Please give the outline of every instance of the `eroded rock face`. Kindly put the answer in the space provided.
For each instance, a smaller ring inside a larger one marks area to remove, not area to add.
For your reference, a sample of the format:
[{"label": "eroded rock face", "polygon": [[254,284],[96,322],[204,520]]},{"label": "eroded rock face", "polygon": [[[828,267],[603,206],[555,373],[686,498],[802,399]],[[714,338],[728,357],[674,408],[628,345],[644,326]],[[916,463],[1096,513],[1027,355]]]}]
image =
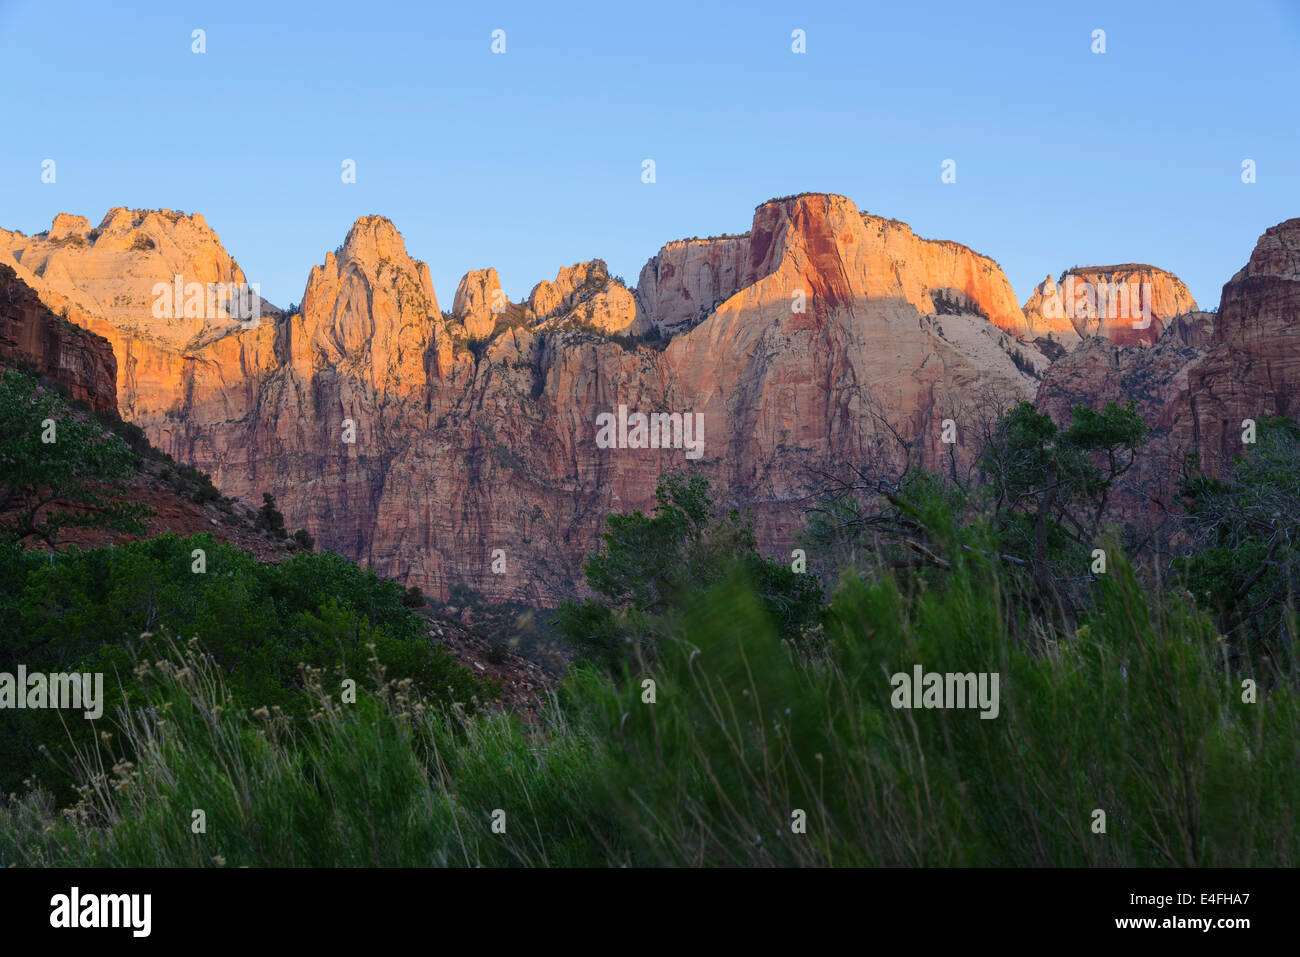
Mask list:
[{"label": "eroded rock face", "polygon": [[443,345],[443,324],[427,264],[409,257],[400,234],[388,219],[369,215],[354,223],[338,256],[327,254],[324,264],[313,267],[302,300],[301,310],[287,326],[283,357],[303,379],[323,369],[363,382],[378,394],[422,392],[426,381],[426,362],[431,346]]},{"label": "eroded rock face", "polygon": [[749,234],[742,236],[687,240],[667,243],[642,269],[637,284],[636,295],[645,316],[653,317],[653,325],[661,334],[670,335],[704,320],[710,312],[740,289],[748,272]]},{"label": "eroded rock face", "polygon": [[1120,345],[1150,345],[1157,342],[1170,319],[1198,309],[1187,287],[1175,275],[1152,266],[1137,264],[1120,265],[1087,267],[1066,270],[1055,282],[1049,275],[1024,305],[1024,314],[1031,328],[1055,331],[1059,339],[1071,344],[1090,336],[1103,336]]},{"label": "eroded rock face", "polygon": [[535,286],[527,300],[527,320],[537,328],[559,328],[566,325],[584,325],[606,335],[635,331],[637,319],[637,305],[633,294],[619,282],[611,278],[604,260],[595,260],[560,269],[555,281],[542,281]]},{"label": "eroded rock face", "polygon": [[[945,311],[974,311],[1013,336],[1026,337],[1031,331],[1009,283],[997,262],[955,242],[922,239],[905,223],[860,212],[851,201],[842,196],[813,194],[761,205],[756,211],[752,231],[743,235],[669,243],[643,267],[636,293],[644,314],[666,336],[697,323],[742,289],[751,286],[772,271],[784,250],[772,240],[786,229],[783,217],[800,216],[796,230],[805,234],[799,252],[818,286],[802,290],[806,296],[832,306],[842,302],[849,289],[872,298],[903,300],[925,316]],[[805,198],[820,208],[814,211],[796,202]]]},{"label": "eroded rock face", "polygon": [[1267,230],[1259,240],[1248,263],[1223,288],[1215,341],[1248,351],[1262,351],[1261,346],[1272,346],[1281,341],[1292,348],[1300,336],[1300,218],[1288,220]]},{"label": "eroded rock face", "polygon": [[85,401],[98,412],[116,412],[116,363],[111,346],[105,339],[58,317],[43,304],[34,291],[19,279],[12,268],[0,263],[0,365],[12,365],[50,379],[62,386],[71,399]]},{"label": "eroded rock face", "polygon": [[931,272],[953,289],[963,289],[985,313],[998,313],[997,301],[977,284],[964,282],[961,262],[971,263],[967,278],[982,274],[983,268],[964,247],[915,239],[908,229],[862,216],[844,197],[812,195],[761,205],[755,214],[745,284],[703,323],[671,341],[665,353],[680,389],[706,411],[706,420],[720,423],[732,486],[745,487],[754,482],[753,462],[773,462],[761,480],[774,497],[793,494],[807,461],[866,461],[879,452],[882,413],[913,441],[922,459],[939,460],[942,419],[959,420],[980,390],[1027,397],[1037,382],[1013,362],[1017,352],[1033,370],[1047,361],[984,318],[966,310],[938,315],[931,290],[914,272],[882,268],[893,242],[915,250],[913,243],[929,244]]},{"label": "eroded rock face", "polygon": [[[997,264],[956,244],[917,239],[905,225],[863,215],[844,197],[814,194],[762,204],[748,237],[669,244],[647,267],[654,279],[633,295],[598,260],[567,267],[486,329],[481,306],[498,284],[490,270],[463,279],[449,320],[441,314],[426,265],[409,256],[393,223],[376,216],[357,221],[342,248],[311,271],[298,314],[266,318],[255,328],[204,329],[175,349],[155,346],[140,315],[113,327],[119,347],[137,369],[133,416],[161,449],[210,472],[223,491],[253,499],[272,491],[291,528],[306,527],[321,545],[368,563],[380,573],[445,597],[450,583],[465,582],[493,596],[548,602],[573,593],[608,512],[650,507],[660,474],[683,467],[710,477],[718,505],[752,505],[761,546],[787,555],[805,520],[798,504],[824,471],[903,454],[890,429],[912,444],[913,461],[938,462],[944,418],[961,423],[977,394],[1030,397],[1047,360],[1013,335],[1024,327],[1015,298]],[[637,413],[665,415],[664,447],[641,447],[635,417]],[[673,426],[672,413],[695,424],[696,458]],[[597,442],[602,413],[624,420],[613,442]],[[492,571],[497,548],[506,571]],[[69,268],[70,293],[81,288]]]},{"label": "eroded rock face", "polygon": [[1145,483],[1144,499],[1149,502],[1172,474],[1172,467],[1191,451],[1213,473],[1240,452],[1244,420],[1269,415],[1300,415],[1300,219],[1292,219],[1269,229],[1259,241],[1249,263],[1224,286],[1218,314],[1188,313],[1170,321],[1153,346],[1120,346],[1106,338],[1090,337],[1048,369],[1036,401],[1061,422],[1075,402],[1097,407],[1111,400],[1122,404],[1131,399],[1155,431],[1132,486]]},{"label": "eroded rock face", "polygon": [[1267,415],[1300,416],[1300,217],[1270,227],[1260,239],[1248,263],[1223,288],[1215,330],[1214,344],[1198,367],[1191,371],[1189,414],[1181,419],[1177,439],[1203,450],[1207,459],[1225,461],[1241,451],[1242,420]]},{"label": "eroded rock face", "polygon": [[1070,411],[1077,403],[1098,409],[1110,401],[1124,407],[1131,399],[1142,416],[1158,433],[1171,431],[1176,414],[1188,399],[1190,370],[1204,358],[1213,340],[1213,314],[1194,313],[1174,319],[1152,346],[1122,346],[1104,336],[1089,336],[1047,369],[1035,400],[1040,410],[1048,413],[1059,423],[1069,422]]},{"label": "eroded rock face", "polygon": [[497,316],[505,313],[508,301],[502,289],[496,269],[470,271],[462,279],[454,296],[453,312],[463,323],[468,339],[477,341],[488,338],[494,330]]},{"label": "eroded rock face", "polygon": [[[110,341],[118,361],[118,405],[127,419],[159,414],[173,403],[181,385],[185,354],[201,343],[229,334],[241,321],[208,297],[209,283],[231,288],[247,283],[243,273],[201,215],[187,215],[168,210],[130,210],[120,207],[110,210],[94,230],[84,217],[59,213],[48,232],[31,237],[0,229],[0,261],[12,267],[20,279],[33,288],[48,308]],[[257,296],[257,306],[263,317],[275,317],[275,308]]]}]

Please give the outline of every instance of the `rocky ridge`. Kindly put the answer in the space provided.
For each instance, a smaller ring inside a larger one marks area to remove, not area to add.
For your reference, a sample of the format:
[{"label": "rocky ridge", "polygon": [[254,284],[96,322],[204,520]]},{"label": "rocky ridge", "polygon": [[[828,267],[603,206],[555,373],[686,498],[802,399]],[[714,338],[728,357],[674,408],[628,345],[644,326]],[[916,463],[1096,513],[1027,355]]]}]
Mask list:
[{"label": "rocky ridge", "polygon": [[[495,270],[475,270],[461,281],[448,314],[440,310],[426,264],[410,257],[394,224],[378,215],[357,220],[341,248],[311,270],[299,311],[284,316],[267,303],[259,326],[157,324],[139,304],[98,315],[115,269],[134,290],[181,264],[207,282],[243,276],[201,218],[110,211],[114,237],[102,263],[84,219],[63,218],[44,236],[0,233],[0,252],[18,265],[47,263],[37,279],[43,300],[73,303],[75,322],[109,327],[109,340],[133,372],[119,387],[124,409],[160,448],[209,472],[223,491],[256,499],[271,490],[292,527],[306,527],[320,543],[438,597],[459,581],[498,598],[546,603],[574,592],[607,512],[652,506],[654,485],[665,470],[688,467],[709,476],[720,504],[753,506],[762,548],[787,552],[802,522],[798,502],[814,489],[816,471],[901,455],[895,432],[921,463],[939,460],[943,419],[961,420],[977,395],[1029,398],[1052,370],[1033,338],[1068,330],[1022,311],[997,263],[956,243],[920,239],[904,224],[863,213],[841,195],[807,194],[761,203],[746,235],[668,243],[646,264],[634,291],[613,278],[600,260],[566,266],[517,304],[503,297]],[[703,457],[689,461],[681,448],[598,447],[594,416],[620,409],[700,414],[705,427]],[[1199,343],[1194,322],[1170,319],[1169,325]],[[1111,362],[1104,343],[1090,344],[1099,370]],[[492,572],[499,549],[505,573]]]}]

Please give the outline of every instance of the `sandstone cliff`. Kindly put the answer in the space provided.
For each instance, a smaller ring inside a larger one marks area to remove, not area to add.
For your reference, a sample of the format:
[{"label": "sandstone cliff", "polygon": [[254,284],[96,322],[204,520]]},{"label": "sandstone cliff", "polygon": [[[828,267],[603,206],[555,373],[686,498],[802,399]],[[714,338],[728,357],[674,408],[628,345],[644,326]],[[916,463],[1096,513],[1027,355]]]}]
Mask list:
[{"label": "sandstone cliff", "polygon": [[[231,286],[247,283],[242,271],[201,216],[166,210],[130,210],[119,207],[110,210],[94,230],[84,217],[60,214],[47,232],[30,237],[0,229],[0,258],[55,312],[110,341],[118,362],[118,406],[126,419],[158,414],[173,405],[183,378],[184,355],[200,345],[238,329],[241,324],[223,309],[208,309],[208,284]],[[170,294],[180,276],[180,288],[203,292],[187,300],[195,308],[186,310],[186,296]],[[160,316],[159,284],[169,288],[166,315]],[[278,310],[258,297],[262,316],[273,319]]]},{"label": "sandstone cliff", "polygon": [[1190,313],[1170,322],[1152,347],[1120,346],[1104,338],[1090,338],[1048,369],[1035,401],[1060,421],[1077,401],[1096,407],[1107,401],[1134,401],[1154,430],[1149,449],[1127,486],[1142,486],[1147,502],[1170,491],[1174,472],[1186,453],[1193,453],[1213,472],[1242,451],[1243,421],[1269,415],[1300,415],[1300,230],[1300,219],[1289,220],[1265,231],[1247,265],[1224,286],[1218,314]]},{"label": "sandstone cliff", "polygon": [[13,365],[56,382],[71,399],[85,401],[97,412],[116,412],[116,361],[109,341],[55,315],[40,300],[34,291],[19,279],[12,268],[0,263],[0,365]]},{"label": "sandstone cliff", "polygon": [[1197,311],[1197,306],[1187,287],[1175,275],[1152,266],[1136,264],[1074,268],[1063,272],[1059,280],[1053,281],[1050,275],[1038,286],[1023,308],[1026,321],[1033,330],[1047,330],[1070,345],[1088,336],[1103,336],[1120,345],[1151,345],[1159,339],[1168,321],[1177,316]]},{"label": "sandstone cliff", "polygon": [[[642,268],[636,294],[646,320],[667,335],[699,322],[742,288],[755,284],[773,270],[784,250],[773,243],[788,207],[805,217],[798,200],[826,201],[815,222],[803,224],[822,231],[809,237],[799,254],[807,257],[818,282],[851,284],[857,293],[871,298],[903,300],[923,315],[962,310],[982,315],[999,328],[1021,338],[1033,333],[1001,268],[993,260],[954,242],[929,240],[916,236],[906,223],[859,212],[851,201],[841,196],[810,194],[762,204],[756,211],[752,230],[744,235],[681,241],[667,244]],[[830,284],[824,289],[805,289],[805,294],[831,292]]]},{"label": "sandstone cliff", "polygon": [[1225,460],[1241,451],[1242,420],[1267,415],[1300,416],[1300,217],[1269,228],[1259,240],[1248,263],[1223,288],[1213,344],[1202,362],[1189,371],[1191,395],[1175,433],[1176,440],[1200,449],[1208,460]]},{"label": "sandstone cliff", "polygon": [[[320,543],[438,596],[460,581],[497,596],[547,601],[572,593],[609,511],[651,507],[657,478],[668,469],[690,468],[711,478],[719,504],[754,506],[761,546],[787,555],[804,520],[797,502],[814,488],[815,471],[902,455],[892,432],[911,444],[913,460],[938,461],[943,419],[962,420],[976,395],[1031,396],[1048,361],[1014,336],[1030,331],[998,265],[958,244],[919,239],[903,224],[862,214],[844,197],[810,194],[761,204],[747,236],[669,244],[648,264],[634,293],[612,277],[600,260],[568,266],[534,288],[527,301],[491,309],[500,282],[490,269],[465,276],[448,314],[441,313],[426,265],[410,257],[394,224],[379,216],[358,219],[341,248],[311,270],[300,311],[284,317],[269,307],[258,327],[211,323],[183,330],[156,322],[140,302],[98,315],[114,267],[143,284],[172,263],[137,261],[152,254],[126,235],[115,266],[97,262],[84,221],[63,221],[50,234],[84,235],[86,248],[10,235],[4,247],[19,264],[44,257],[65,262],[57,283],[47,279],[42,295],[83,302],[78,321],[109,326],[132,371],[124,405],[160,448],[211,473],[222,491],[254,499],[271,490],[291,527],[306,527]],[[628,412],[699,415],[699,458],[683,447],[621,447],[596,444],[598,414]],[[237,267],[213,237],[203,239],[209,258],[163,230],[153,250],[188,250],[190,271],[234,276]],[[162,220],[180,237],[197,235],[195,219]],[[157,220],[135,213],[138,230]]]}]

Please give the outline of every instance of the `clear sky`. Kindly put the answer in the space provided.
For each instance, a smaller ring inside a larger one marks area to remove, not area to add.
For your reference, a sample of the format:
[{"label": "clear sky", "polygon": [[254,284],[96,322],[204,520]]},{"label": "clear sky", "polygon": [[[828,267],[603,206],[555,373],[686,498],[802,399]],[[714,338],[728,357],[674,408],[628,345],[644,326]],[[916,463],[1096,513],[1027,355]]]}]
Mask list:
[{"label": "clear sky", "polygon": [[[571,262],[599,257],[632,285],[644,263],[666,240],[748,230],[754,206],[769,197],[812,190],[843,193],[867,211],[905,220],[922,236],[960,241],[1002,263],[1022,303],[1043,276],[1076,265],[1146,261],[1178,273],[1207,308],[1268,226],[1300,214],[1300,0],[885,2],[428,3],[352,2],[79,2],[0,0],[0,55],[8,92],[0,134],[0,226],[36,233],[61,210],[99,220],[112,205],[201,211],[265,296],[280,306],[300,299],[310,267],[339,244],[356,216],[379,212],[396,222],[412,255],[428,262],[444,310],[465,270],[495,265],[512,299]],[[357,183],[341,182],[343,160],[356,160]],[[943,160],[956,160],[957,182],[941,183]],[[40,182],[45,158],[56,160],[56,183]],[[194,29],[206,30],[206,54],[191,52]],[[806,31],[806,54],[791,52],[794,29]],[[1256,162],[1257,183],[1242,183],[1242,161]],[[645,158],[656,161],[656,183],[641,182]],[[505,30],[506,54],[491,53],[495,29]],[[1106,53],[1091,53],[1095,29],[1105,29]]]}]

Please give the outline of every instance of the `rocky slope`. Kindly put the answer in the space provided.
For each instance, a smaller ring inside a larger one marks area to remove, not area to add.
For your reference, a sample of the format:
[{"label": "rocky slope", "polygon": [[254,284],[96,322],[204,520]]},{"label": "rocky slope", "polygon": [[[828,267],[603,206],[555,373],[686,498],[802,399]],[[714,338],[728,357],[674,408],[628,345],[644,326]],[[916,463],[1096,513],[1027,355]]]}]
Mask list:
[{"label": "rocky slope", "polygon": [[1196,311],[1172,320],[1151,346],[1128,345],[1123,347],[1105,336],[1092,336],[1082,340],[1075,348],[1048,368],[1035,400],[1040,408],[1062,422],[1068,419],[1070,409],[1077,404],[1100,406],[1112,401],[1122,405],[1132,399],[1147,421],[1157,429],[1171,429],[1175,410],[1180,406],[1177,396],[1186,394],[1190,388],[1189,374],[1192,366],[1204,357],[1213,343],[1215,315]]},{"label": "rocky slope", "polygon": [[[282,316],[266,303],[261,324],[155,318],[140,297],[181,268],[202,282],[243,281],[242,273],[199,217],[112,210],[98,234],[68,216],[42,237],[0,234],[0,252],[31,273],[44,300],[68,303],[75,322],[104,328],[129,376],[119,386],[124,411],[163,450],[212,474],[221,490],[257,501],[264,490],[273,492],[291,528],[306,527],[319,542],[438,597],[459,581],[497,597],[547,602],[572,593],[608,512],[651,507],[657,478],[668,469],[691,468],[711,478],[718,503],[754,506],[762,547],[787,554],[803,521],[798,502],[817,484],[816,471],[902,455],[892,432],[911,444],[912,460],[938,461],[943,419],[958,421],[986,394],[1015,398],[1032,396],[1048,360],[1022,338],[1043,330],[1027,322],[997,263],[957,244],[920,239],[904,224],[863,214],[846,197],[810,194],[762,203],[746,236],[669,243],[646,265],[636,290],[625,289],[598,260],[566,267],[519,303],[505,302],[494,270],[476,271],[461,281],[450,313],[441,312],[426,265],[410,256],[393,224],[380,216],[358,219],[342,247],[311,270],[299,312]],[[683,447],[641,448],[634,418],[627,443],[597,444],[598,414],[686,413],[703,425],[699,458]]]}]

